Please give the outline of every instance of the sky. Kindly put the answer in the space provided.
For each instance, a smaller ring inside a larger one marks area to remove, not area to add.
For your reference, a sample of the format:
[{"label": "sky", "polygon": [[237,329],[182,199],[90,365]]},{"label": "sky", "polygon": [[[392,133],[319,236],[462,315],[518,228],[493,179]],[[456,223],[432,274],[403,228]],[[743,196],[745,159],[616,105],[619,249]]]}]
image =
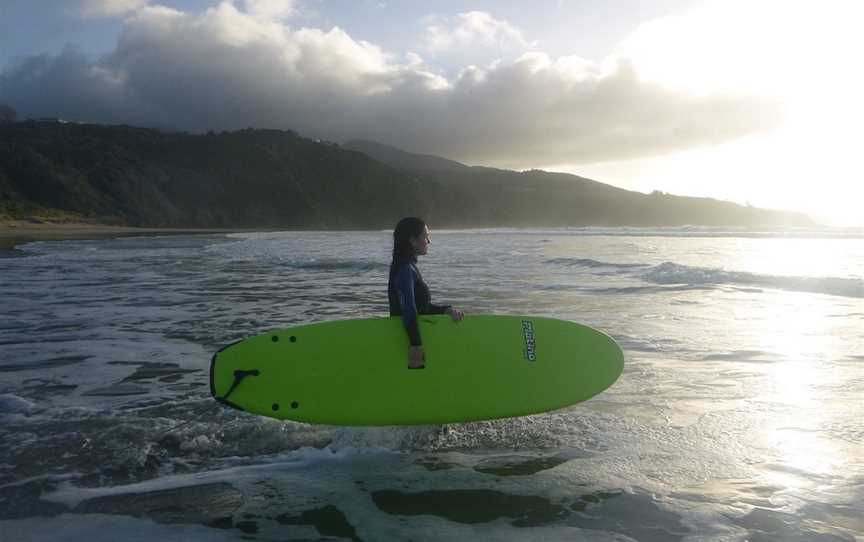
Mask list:
[{"label": "sky", "polygon": [[521,170],[535,168],[572,173],[631,190],[719,198],[764,207],[802,211],[827,224],[864,226],[864,168],[859,132],[864,120],[864,81],[859,58],[864,42],[858,27],[864,16],[864,2],[857,0],[575,0],[420,1],[395,0],[1,0],[0,5],[0,103],[13,107],[20,118],[57,117],[88,122],[120,123],[196,132],[250,127],[291,129],[305,136],[339,142],[361,138],[474,164]]}]

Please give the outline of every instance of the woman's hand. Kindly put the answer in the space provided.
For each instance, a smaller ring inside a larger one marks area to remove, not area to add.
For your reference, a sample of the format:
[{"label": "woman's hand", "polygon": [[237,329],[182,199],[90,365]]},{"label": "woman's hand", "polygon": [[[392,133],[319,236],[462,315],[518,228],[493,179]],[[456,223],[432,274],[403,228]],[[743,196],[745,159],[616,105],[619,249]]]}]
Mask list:
[{"label": "woman's hand", "polygon": [[447,313],[451,316],[454,321],[461,321],[464,317],[464,313],[460,310],[452,307],[447,309]]},{"label": "woman's hand", "polygon": [[422,346],[411,346],[409,352],[409,360],[408,367],[411,369],[417,369],[425,367],[425,356],[424,351]]}]

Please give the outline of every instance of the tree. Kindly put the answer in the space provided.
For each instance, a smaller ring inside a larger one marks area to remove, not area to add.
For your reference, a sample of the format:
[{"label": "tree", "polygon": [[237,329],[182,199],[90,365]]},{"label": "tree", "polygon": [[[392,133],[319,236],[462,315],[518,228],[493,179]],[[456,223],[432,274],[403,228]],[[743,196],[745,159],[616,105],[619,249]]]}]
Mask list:
[{"label": "tree", "polygon": [[5,105],[0,105],[0,123],[7,123],[14,122],[17,116],[16,112],[12,107]]}]

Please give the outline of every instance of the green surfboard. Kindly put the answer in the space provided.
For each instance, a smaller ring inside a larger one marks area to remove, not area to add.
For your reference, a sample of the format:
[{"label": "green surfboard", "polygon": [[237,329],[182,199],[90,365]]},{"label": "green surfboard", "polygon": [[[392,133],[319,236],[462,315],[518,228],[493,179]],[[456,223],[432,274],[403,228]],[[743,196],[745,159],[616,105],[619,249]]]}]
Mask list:
[{"label": "green surfboard", "polygon": [[425,369],[407,369],[408,339],[400,317],[332,321],[277,330],[228,345],[212,357],[210,376],[211,392],[216,399],[232,407],[269,417],[312,423],[352,426],[412,425],[475,421],[526,415],[558,409],[586,400],[611,386],[623,370],[623,353],[611,337],[587,326],[552,318],[521,316],[467,315],[460,323],[447,316],[419,316],[419,326],[426,358]]}]

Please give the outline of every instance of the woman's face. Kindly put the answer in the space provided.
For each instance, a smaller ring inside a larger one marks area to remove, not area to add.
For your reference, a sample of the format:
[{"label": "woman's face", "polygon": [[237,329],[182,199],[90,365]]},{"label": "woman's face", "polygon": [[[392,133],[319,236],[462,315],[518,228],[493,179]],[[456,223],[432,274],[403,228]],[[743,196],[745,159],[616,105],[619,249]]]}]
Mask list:
[{"label": "woman's face", "polygon": [[414,249],[416,255],[426,255],[428,251],[428,246],[431,242],[430,236],[428,228],[424,226],[424,229],[421,235],[418,237],[411,238],[411,243]]}]

